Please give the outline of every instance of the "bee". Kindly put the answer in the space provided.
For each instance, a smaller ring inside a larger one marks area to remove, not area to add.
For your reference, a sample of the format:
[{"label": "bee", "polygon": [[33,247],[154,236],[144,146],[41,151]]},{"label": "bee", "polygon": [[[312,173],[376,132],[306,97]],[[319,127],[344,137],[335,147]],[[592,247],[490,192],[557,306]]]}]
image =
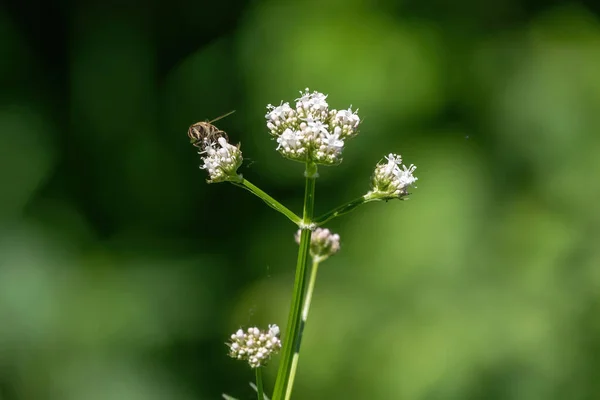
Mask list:
[{"label": "bee", "polygon": [[203,121],[195,123],[188,128],[188,136],[192,144],[204,151],[206,147],[215,142],[221,137],[225,138],[225,140],[229,140],[227,134],[212,124],[212,123],[232,114],[236,111],[233,110],[210,121]]}]

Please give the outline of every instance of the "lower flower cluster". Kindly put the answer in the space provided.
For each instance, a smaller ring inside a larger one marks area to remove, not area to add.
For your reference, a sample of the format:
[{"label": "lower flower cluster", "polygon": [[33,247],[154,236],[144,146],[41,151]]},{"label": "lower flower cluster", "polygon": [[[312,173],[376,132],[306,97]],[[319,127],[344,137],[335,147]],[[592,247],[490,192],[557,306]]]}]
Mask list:
[{"label": "lower flower cluster", "polygon": [[229,355],[233,358],[240,360],[247,360],[251,368],[257,368],[266,365],[272,354],[277,353],[281,348],[281,342],[279,336],[280,331],[278,325],[269,325],[268,331],[261,331],[255,327],[250,327],[245,331],[241,329],[230,336],[231,341],[227,344],[230,349]]},{"label": "lower flower cluster", "polygon": [[[310,250],[311,257],[320,261],[323,261],[340,250],[340,236],[331,232],[329,229],[320,228],[316,228],[312,233],[311,237]],[[301,238],[301,230],[298,230],[295,235],[295,239],[298,244],[300,244]]]}]

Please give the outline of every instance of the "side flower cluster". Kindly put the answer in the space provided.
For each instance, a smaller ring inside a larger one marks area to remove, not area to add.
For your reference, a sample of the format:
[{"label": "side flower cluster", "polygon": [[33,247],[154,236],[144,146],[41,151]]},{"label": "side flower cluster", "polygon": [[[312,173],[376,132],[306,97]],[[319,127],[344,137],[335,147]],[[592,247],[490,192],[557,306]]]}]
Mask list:
[{"label": "side flower cluster", "polygon": [[390,153],[385,159],[386,161],[379,163],[376,167],[372,177],[372,189],[366,196],[379,197],[396,197],[400,198],[409,194],[407,189],[413,185],[419,179],[412,174],[417,168],[412,164],[408,167],[402,164],[402,159],[400,155]]},{"label": "side flower cluster", "polygon": [[267,107],[268,111],[265,116],[270,133],[276,140],[278,145],[276,149],[286,158],[302,162],[311,161],[317,164],[330,165],[338,165],[342,160],[342,153],[345,141],[357,135],[360,122],[357,111],[329,109],[326,95],[315,91],[310,93],[308,87],[297,100],[294,108],[287,102],[275,107],[269,104]]},{"label": "side flower cluster", "polygon": [[[311,235],[310,251],[311,257],[323,260],[336,253],[340,250],[340,238],[339,234],[334,234],[328,229],[320,228],[316,228]],[[300,244],[301,230],[298,230],[295,236],[296,243]]]},{"label": "side flower cluster", "polygon": [[272,354],[277,353],[281,348],[281,342],[279,336],[280,331],[278,325],[269,325],[268,331],[261,331],[255,327],[248,328],[245,333],[241,328],[230,337],[231,341],[227,344],[230,349],[229,353],[230,357],[240,360],[247,360],[251,368],[257,368],[266,365]]},{"label": "side flower cluster", "polygon": [[199,153],[203,162],[200,168],[205,169],[208,173],[210,178],[208,182],[213,183],[239,179],[239,175],[237,173],[237,169],[241,166],[243,159],[239,146],[235,146],[228,143],[225,137],[219,137],[216,142],[208,142]]}]

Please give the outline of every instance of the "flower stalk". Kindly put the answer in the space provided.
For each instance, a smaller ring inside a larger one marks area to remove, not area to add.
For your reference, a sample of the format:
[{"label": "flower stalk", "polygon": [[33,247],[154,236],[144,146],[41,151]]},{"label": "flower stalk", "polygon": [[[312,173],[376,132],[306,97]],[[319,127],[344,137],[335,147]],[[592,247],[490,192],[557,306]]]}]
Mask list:
[{"label": "flower stalk", "polygon": [[235,185],[241,187],[255,195],[265,202],[268,206],[279,212],[285,216],[291,221],[298,226],[302,223],[302,219],[293,212],[262,190],[256,186],[246,179],[242,177],[237,181],[230,181]]},{"label": "flower stalk", "polygon": [[257,400],[265,400],[264,397],[264,392],[262,376],[262,367],[261,369],[260,367],[255,369],[256,373],[256,377],[257,395]]},{"label": "flower stalk", "polygon": [[310,308],[320,261],[317,259],[313,259],[311,270],[301,315],[301,322],[298,334],[298,350],[294,353],[290,369],[290,374],[288,378],[288,385],[285,397],[286,400],[290,399],[299,360],[299,351]]},{"label": "flower stalk", "polygon": [[289,314],[286,335],[280,363],[274,389],[273,400],[288,399],[291,394],[293,378],[291,373],[293,360],[299,351],[300,338],[302,318],[302,305],[304,301],[307,270],[307,263],[311,238],[311,230],[307,228],[311,223],[314,210],[315,182],[316,184],[317,166],[307,162],[305,176],[305,191],[303,211],[303,228],[301,229],[300,244],[297,259],[296,272],[292,297],[292,301]]},{"label": "flower stalk", "polygon": [[[340,250],[340,238],[338,234],[333,234],[327,229],[318,228],[311,234],[310,253],[312,260],[312,265],[310,271],[310,276],[304,298],[302,309],[300,326],[297,338],[297,350],[293,356],[285,399],[290,399],[299,360],[299,351],[307,321],[316,282],[319,264]],[[296,236],[296,240],[301,243],[301,230]]]},{"label": "flower stalk", "polygon": [[365,195],[360,197],[342,205],[320,216],[315,218],[313,222],[316,226],[321,226],[333,219],[339,216],[349,213],[357,208],[362,205],[370,201],[375,201],[378,199],[367,199]]}]

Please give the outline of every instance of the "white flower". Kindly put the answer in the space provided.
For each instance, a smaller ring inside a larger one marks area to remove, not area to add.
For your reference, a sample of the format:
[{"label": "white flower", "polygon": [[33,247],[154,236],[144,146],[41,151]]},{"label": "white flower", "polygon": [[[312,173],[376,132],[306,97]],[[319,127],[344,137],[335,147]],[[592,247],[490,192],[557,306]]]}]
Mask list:
[{"label": "white flower", "polygon": [[279,151],[284,155],[289,158],[293,158],[298,159],[302,157],[306,154],[306,148],[304,145],[304,136],[303,132],[297,131],[287,128],[277,139],[278,144],[277,149]]},{"label": "white flower", "polygon": [[233,358],[241,360],[247,360],[252,368],[257,368],[266,364],[269,360],[272,354],[277,353],[281,348],[281,342],[279,338],[279,327],[276,325],[269,325],[269,329],[264,332],[255,327],[249,327],[245,333],[241,328],[229,338],[232,340],[227,344],[230,350],[229,355]]},{"label": "white flower", "polygon": [[306,137],[315,138],[324,135],[328,134],[328,126],[324,122],[320,120],[316,120],[310,116],[306,118],[306,122],[302,122],[300,126],[303,131],[306,132]]},{"label": "white flower", "polygon": [[209,143],[205,146],[204,151],[199,151],[203,164],[199,168],[207,170],[210,178],[209,182],[213,183],[231,180],[236,180],[241,177],[237,174],[237,169],[241,166],[243,159],[239,146],[234,146],[228,143],[224,137],[219,137],[216,142]]},{"label": "white flower", "polygon": [[343,148],[344,142],[343,140],[340,140],[340,136],[339,133],[326,133],[326,136],[324,142],[328,150],[335,151],[341,150]]},{"label": "white flower", "polygon": [[401,170],[398,168],[395,172],[397,178],[400,186],[405,188],[413,185],[419,179],[415,177],[414,178],[413,173],[416,169],[416,166],[412,163],[408,168],[403,165]]},{"label": "white flower", "polygon": [[400,155],[390,153],[386,158],[387,162],[379,163],[376,167],[372,179],[372,189],[367,195],[373,197],[396,197],[400,198],[404,196],[408,195],[408,188],[412,186],[418,179],[413,174],[417,167],[412,164],[408,167],[402,164],[402,159]]},{"label": "white flower", "polygon": [[285,157],[297,161],[309,161],[325,165],[335,165],[341,162],[345,140],[357,135],[360,119],[357,114],[350,109],[340,111],[330,110],[327,101],[327,95],[316,91],[311,92],[307,88],[296,101],[296,109],[291,108],[289,103],[283,103],[277,107],[267,105],[268,112],[265,116],[267,120],[267,127],[278,143],[276,150]]},{"label": "white flower", "polygon": [[269,333],[274,337],[278,337],[280,333],[280,328],[275,324],[271,324],[267,327],[269,327]]},{"label": "white flower", "polygon": [[300,92],[302,96],[296,100],[296,110],[302,118],[312,117],[318,119],[326,119],[328,112],[328,104],[326,100],[327,95],[316,91],[310,93],[307,87],[304,92]]},{"label": "white flower", "polygon": [[396,167],[402,163],[402,159],[400,155],[396,155],[391,153],[389,155],[385,157],[388,162],[386,165],[384,170],[386,175],[390,175],[394,173],[398,168],[399,167]]},{"label": "white flower", "polygon": [[269,104],[266,108],[270,111],[264,116],[267,120],[267,126],[273,136],[278,136],[287,129],[296,125],[298,121],[296,111],[290,107],[289,103],[282,103],[279,107],[275,107]]},{"label": "white flower", "polygon": [[357,114],[358,109],[355,113],[350,108],[347,110],[343,110],[337,111],[331,120],[331,126],[334,130],[339,129],[341,137],[352,137],[358,135],[358,127],[360,123],[360,119]]}]

